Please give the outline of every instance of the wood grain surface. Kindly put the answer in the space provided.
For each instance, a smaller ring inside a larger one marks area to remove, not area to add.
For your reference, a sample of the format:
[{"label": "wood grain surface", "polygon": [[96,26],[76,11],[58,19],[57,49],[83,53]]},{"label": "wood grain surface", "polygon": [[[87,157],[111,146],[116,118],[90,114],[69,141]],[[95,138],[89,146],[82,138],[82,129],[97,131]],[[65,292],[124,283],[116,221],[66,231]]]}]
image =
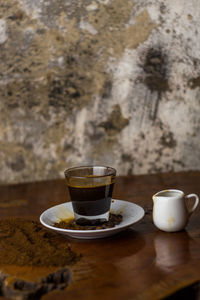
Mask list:
[{"label": "wood grain surface", "polygon": [[[137,224],[115,236],[104,239],[94,240],[81,240],[60,236],[61,240],[65,239],[69,242],[72,249],[83,255],[81,260],[74,266],[70,268],[72,272],[72,280],[69,286],[61,291],[55,290],[43,296],[42,299],[85,299],[89,300],[112,299],[163,299],[186,287],[196,286],[200,279],[200,206],[196,209],[184,231],[176,233],[167,233],[159,231],[152,223],[152,195],[158,191],[164,189],[174,188],[183,190],[185,194],[192,193],[200,194],[200,172],[188,172],[184,173],[173,173],[137,176],[118,177],[115,186],[113,198],[130,201],[140,205],[145,209],[145,217]],[[6,218],[12,216],[18,216],[38,220],[41,213],[46,209],[54,205],[69,201],[65,180],[56,180],[14,185],[0,186],[0,218]],[[192,299],[197,299],[198,295],[197,288],[194,296],[191,294]]]}]

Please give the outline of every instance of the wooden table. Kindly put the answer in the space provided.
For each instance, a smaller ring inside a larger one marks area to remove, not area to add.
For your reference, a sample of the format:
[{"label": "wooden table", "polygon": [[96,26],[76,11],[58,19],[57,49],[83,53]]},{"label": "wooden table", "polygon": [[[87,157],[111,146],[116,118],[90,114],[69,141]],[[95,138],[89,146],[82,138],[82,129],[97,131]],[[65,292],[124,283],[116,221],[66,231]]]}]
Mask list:
[{"label": "wooden table", "polygon": [[[155,228],[152,222],[152,195],[157,191],[168,188],[182,189],[186,193],[196,193],[200,195],[200,172],[185,172],[187,173],[164,174],[137,176],[117,177],[114,193],[114,198],[130,201],[140,205],[145,209],[145,218],[127,230],[115,236],[109,238],[96,240],[82,240],[60,237],[68,240],[72,249],[84,256],[76,265],[71,268],[73,280],[65,290],[56,290],[43,296],[42,299],[85,299],[90,300],[125,299],[160,299],[175,294],[170,299],[180,299],[178,291],[184,288],[184,296],[189,292],[190,297],[184,299],[194,299],[198,291],[196,287],[200,277],[200,206],[193,214],[185,231],[177,233],[164,233]],[[65,180],[54,180],[24,184],[4,186],[0,186],[0,216],[4,218],[9,216],[24,216],[33,219],[39,219],[40,214],[46,209],[52,206],[69,200]]]}]

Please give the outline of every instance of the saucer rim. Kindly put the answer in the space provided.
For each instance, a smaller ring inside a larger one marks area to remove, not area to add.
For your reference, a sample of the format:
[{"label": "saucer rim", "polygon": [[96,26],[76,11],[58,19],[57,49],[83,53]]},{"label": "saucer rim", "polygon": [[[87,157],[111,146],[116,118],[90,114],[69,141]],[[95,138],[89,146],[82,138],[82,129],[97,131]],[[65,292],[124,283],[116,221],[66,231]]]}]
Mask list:
[{"label": "saucer rim", "polygon": [[76,230],[60,228],[55,227],[46,223],[43,219],[45,215],[46,214],[53,209],[57,207],[67,205],[67,206],[72,205],[70,201],[53,206],[44,211],[40,216],[40,223],[47,228],[53,230],[62,234],[75,234],[78,238],[78,234],[82,234],[85,235],[89,234],[94,235],[102,233],[109,233],[125,229],[136,223],[141,220],[144,216],[145,213],[143,208],[139,205],[128,201],[116,199],[112,199],[111,208],[111,212],[112,210],[112,203],[116,202],[120,204],[128,205],[137,207],[137,210],[140,210],[140,214],[138,217],[138,214],[130,219],[128,223],[123,224],[123,222],[127,221],[128,220],[124,220],[119,224],[118,224],[111,228],[100,229],[92,230]]}]

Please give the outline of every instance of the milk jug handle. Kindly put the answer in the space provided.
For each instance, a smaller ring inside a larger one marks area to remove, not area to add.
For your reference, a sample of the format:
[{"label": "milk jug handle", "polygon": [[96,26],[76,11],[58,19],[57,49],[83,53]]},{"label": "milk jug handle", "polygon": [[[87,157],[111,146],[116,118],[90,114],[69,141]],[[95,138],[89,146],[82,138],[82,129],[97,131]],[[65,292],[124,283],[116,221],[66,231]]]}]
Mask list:
[{"label": "milk jug handle", "polygon": [[[199,203],[199,197],[195,194],[190,194],[185,196],[186,200],[190,199],[191,198],[195,198],[195,201],[193,207],[189,209],[189,207],[188,210],[189,214],[191,215],[194,211],[198,205]],[[188,205],[186,206],[188,207]]]}]

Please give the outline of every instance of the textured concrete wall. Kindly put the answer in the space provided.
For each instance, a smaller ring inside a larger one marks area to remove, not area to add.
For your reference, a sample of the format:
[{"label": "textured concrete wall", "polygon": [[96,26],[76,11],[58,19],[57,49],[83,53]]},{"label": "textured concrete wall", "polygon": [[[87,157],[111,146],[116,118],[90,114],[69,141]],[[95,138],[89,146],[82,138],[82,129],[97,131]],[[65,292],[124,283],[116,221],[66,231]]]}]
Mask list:
[{"label": "textured concrete wall", "polygon": [[166,1],[156,0],[128,0],[0,0],[0,182],[18,182],[63,177],[63,170],[67,167],[75,165],[97,163],[116,167],[119,174],[134,174],[195,169],[200,169],[200,5],[199,0]]}]

